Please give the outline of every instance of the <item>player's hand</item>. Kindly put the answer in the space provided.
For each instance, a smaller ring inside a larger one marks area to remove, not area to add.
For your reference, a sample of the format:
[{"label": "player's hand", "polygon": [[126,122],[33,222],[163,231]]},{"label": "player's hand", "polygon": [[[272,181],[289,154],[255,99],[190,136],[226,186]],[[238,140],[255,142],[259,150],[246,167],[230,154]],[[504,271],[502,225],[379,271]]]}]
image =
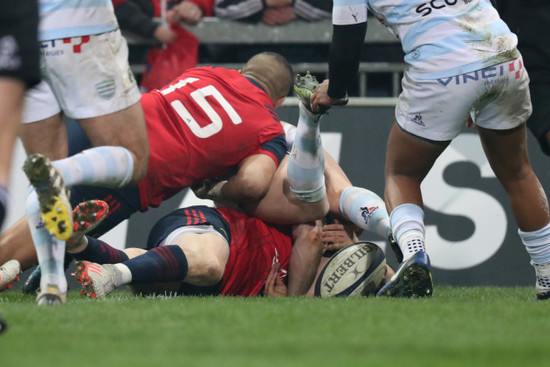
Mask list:
[{"label": "player's hand", "polygon": [[191,187],[192,190],[197,197],[203,199],[210,199],[212,200],[219,199],[221,195],[221,187],[226,181],[221,180],[213,178],[203,180],[203,181],[198,184]]},{"label": "player's hand", "polygon": [[273,262],[272,266],[270,270],[266,279],[264,290],[264,296],[279,297],[287,297],[287,287],[282,279],[279,274],[280,264],[277,262]]},{"label": "player's hand", "polygon": [[349,236],[345,229],[343,224],[339,223],[339,222],[336,218],[333,224],[327,224],[323,226],[322,231],[322,241],[325,251],[332,250],[338,250],[349,245],[353,243],[353,239],[349,237]]},{"label": "player's hand", "polygon": [[345,105],[347,102],[347,98],[342,99],[332,98],[328,96],[329,79],[325,79],[321,84],[319,84],[316,88],[310,100],[313,111],[317,113],[323,113],[330,107],[336,105]]},{"label": "player's hand", "polygon": [[278,7],[269,8],[265,9],[262,17],[262,21],[267,25],[274,26],[288,23],[293,20],[296,19],[296,15],[290,5]]},{"label": "player's hand", "polygon": [[174,9],[177,13],[179,17],[181,22],[192,25],[196,24],[200,21],[203,16],[203,12],[201,8],[196,4],[192,2],[188,1],[184,1],[176,5]]},{"label": "player's hand", "polygon": [[174,43],[177,38],[177,33],[176,33],[172,30],[171,30],[169,26],[159,25],[156,29],[154,33],[154,37],[159,41],[164,44],[168,45]]}]

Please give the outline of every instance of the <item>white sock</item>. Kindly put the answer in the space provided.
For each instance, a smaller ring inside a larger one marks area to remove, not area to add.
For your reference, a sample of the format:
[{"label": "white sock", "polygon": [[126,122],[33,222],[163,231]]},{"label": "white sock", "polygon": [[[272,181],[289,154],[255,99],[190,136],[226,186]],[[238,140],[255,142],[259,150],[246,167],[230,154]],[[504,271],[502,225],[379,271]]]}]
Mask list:
[{"label": "white sock", "polygon": [[414,204],[406,203],[395,208],[390,215],[390,221],[394,238],[397,242],[403,254],[403,260],[406,260],[418,251],[425,251],[425,241],[424,214],[423,209]]},{"label": "white sock", "polygon": [[300,103],[300,115],[296,130],[296,134],[288,165],[287,172],[291,190],[298,199],[309,202],[316,202],[324,198],[326,193],[324,174],[324,153],[321,142],[319,123],[314,122],[313,115]]},{"label": "white sock", "polygon": [[542,289],[550,289],[550,223],[544,227],[536,231],[528,232],[524,232],[518,229],[518,233],[530,256],[532,265],[535,269],[537,280],[537,288]]},{"label": "white sock", "polygon": [[125,148],[117,146],[101,146],[87,149],[70,157],[52,162],[53,165],[61,172],[66,186],[71,186],[79,184],[88,185],[97,185],[111,187],[121,187],[127,185],[133,175],[134,163],[132,156],[129,151]]},{"label": "white sock", "polygon": [[41,280],[40,285],[41,289],[47,289],[48,285],[56,285],[62,293],[67,293],[67,282],[64,269],[65,249],[65,242],[53,237],[43,225],[38,198],[34,189],[31,189],[27,196],[26,207],[26,213],[28,217],[28,222],[41,270]]},{"label": "white sock", "polygon": [[130,270],[127,266],[122,263],[118,263],[113,265],[115,267],[116,271],[116,286],[118,287],[122,285],[130,284],[132,280],[132,274]]},{"label": "white sock", "polygon": [[376,233],[387,240],[391,228],[389,218],[384,201],[375,193],[366,189],[352,186],[345,189],[342,193],[339,204],[340,210],[345,217],[356,225],[364,230]]},{"label": "white sock", "polygon": [[530,256],[533,263],[536,264],[546,264],[550,263],[550,223],[544,227],[536,231],[530,232],[524,232],[518,229],[518,233]]}]

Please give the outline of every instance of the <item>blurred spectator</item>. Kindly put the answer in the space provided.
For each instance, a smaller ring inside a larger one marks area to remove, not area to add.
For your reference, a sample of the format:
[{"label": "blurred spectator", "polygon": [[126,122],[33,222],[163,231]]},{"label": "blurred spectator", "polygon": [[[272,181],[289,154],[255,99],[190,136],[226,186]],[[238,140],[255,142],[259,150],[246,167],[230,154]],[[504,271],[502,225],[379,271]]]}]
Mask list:
[{"label": "blurred spectator", "polygon": [[261,21],[268,25],[278,25],[285,24],[295,19],[302,19],[308,21],[316,21],[331,18],[332,4],[332,0],[215,0],[214,12],[217,17],[225,19],[255,22]]},{"label": "blurred spectator", "polygon": [[188,68],[197,65],[199,40],[191,33],[183,28],[180,24],[196,24],[205,16],[213,16],[213,0],[187,0],[181,1],[167,0],[168,9],[166,9],[165,20],[161,20],[162,11],[160,0],[113,0],[115,11],[121,30],[132,34],[150,39],[154,39],[169,47],[163,48],[156,47],[151,50],[149,46],[135,45],[130,45],[130,64],[147,64],[146,70],[140,81],[142,91],[158,89]]}]

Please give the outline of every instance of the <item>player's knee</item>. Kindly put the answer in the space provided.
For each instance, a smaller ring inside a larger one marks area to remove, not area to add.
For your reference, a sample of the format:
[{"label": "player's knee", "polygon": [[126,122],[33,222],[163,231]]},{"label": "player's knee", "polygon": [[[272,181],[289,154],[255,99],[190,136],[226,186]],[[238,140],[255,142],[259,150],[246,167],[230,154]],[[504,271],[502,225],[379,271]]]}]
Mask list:
[{"label": "player's knee", "polygon": [[132,151],[134,163],[132,175],[130,182],[130,184],[136,184],[143,179],[146,175],[148,167],[149,152],[148,150],[145,152],[138,152]]},{"label": "player's knee", "polygon": [[499,180],[504,185],[513,185],[514,183],[523,181],[535,175],[529,162],[524,164],[519,164],[512,167],[495,168],[494,170],[495,174]]},{"label": "player's knee", "polygon": [[293,229],[293,239],[300,239],[306,243],[316,247],[321,246],[322,240],[322,225],[321,221],[317,220],[313,222],[295,225]]},{"label": "player's knee", "polygon": [[209,259],[202,264],[200,278],[201,276],[201,285],[208,286],[214,285],[218,283],[222,279],[225,268],[221,262],[216,259]]}]

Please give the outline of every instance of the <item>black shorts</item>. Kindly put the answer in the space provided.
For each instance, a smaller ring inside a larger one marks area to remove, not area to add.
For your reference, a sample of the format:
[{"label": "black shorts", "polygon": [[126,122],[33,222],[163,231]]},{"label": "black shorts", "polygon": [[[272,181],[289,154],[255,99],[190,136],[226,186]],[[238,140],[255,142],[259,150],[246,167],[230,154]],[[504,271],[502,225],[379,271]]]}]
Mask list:
[{"label": "black shorts", "polygon": [[147,245],[147,249],[151,249],[159,246],[162,241],[173,231],[180,227],[199,225],[210,225],[226,239],[228,243],[231,243],[231,237],[230,226],[220,213],[214,209],[206,206],[199,205],[180,209],[174,211],[160,219],[153,227],[150,232]]},{"label": "black shorts", "polygon": [[39,20],[37,0],[19,0],[15,1],[0,1],[0,77],[8,77],[17,79],[22,81],[29,87],[31,87],[39,82],[41,77],[39,62],[38,24]]}]

